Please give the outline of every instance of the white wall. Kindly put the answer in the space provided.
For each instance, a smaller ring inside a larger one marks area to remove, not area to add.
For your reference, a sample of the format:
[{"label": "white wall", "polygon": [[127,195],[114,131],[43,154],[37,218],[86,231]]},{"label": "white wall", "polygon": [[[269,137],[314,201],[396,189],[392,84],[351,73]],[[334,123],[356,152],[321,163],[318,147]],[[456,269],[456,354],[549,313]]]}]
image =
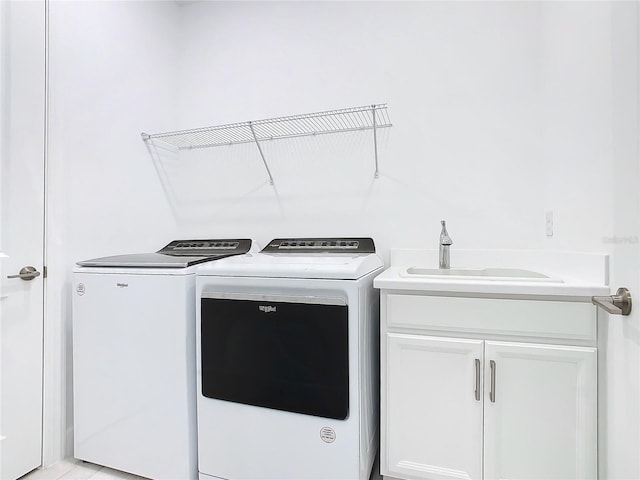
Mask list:
[{"label": "white wall", "polygon": [[[613,181],[637,182],[637,70],[629,71],[625,65],[637,65],[637,5],[600,2],[224,2],[53,2],[51,41],[51,251],[56,253],[49,284],[60,286],[60,297],[50,301],[49,317],[69,341],[68,286],[74,260],[123,252],[155,250],[173,238],[250,236],[262,244],[277,236],[334,235],[367,235],[375,238],[380,253],[387,259],[389,247],[436,247],[440,219],[448,219],[454,266],[456,248],[520,248],[610,252],[633,273],[614,272],[612,287],[619,280],[639,289],[637,245],[621,247],[606,240],[617,235],[638,235],[638,219],[629,224],[610,213],[630,203],[636,213],[640,203],[631,186],[621,194]],[[141,130],[149,133],[363,105],[388,102],[393,127],[380,132],[380,179],[374,180],[371,132],[272,142],[263,145],[276,182],[270,187],[255,146],[207,149],[153,160],[138,137]],[[608,375],[609,399],[605,398],[601,434],[607,445],[601,463],[606,478],[638,478],[638,315],[626,320],[603,320],[603,375]],[[545,211],[554,211],[554,237],[545,237]],[[633,430],[618,426],[624,418],[632,420]],[[59,374],[68,376],[68,363],[62,362]]]},{"label": "white wall", "polygon": [[[610,6],[577,3],[566,13],[560,5],[531,2],[280,2],[195,2],[183,6],[180,125],[188,127],[387,102],[394,127],[381,135],[380,179],[372,182],[373,155],[368,141],[354,138],[341,153],[335,137],[265,146],[273,164],[276,190],[266,186],[246,198],[233,221],[233,228],[255,232],[255,222],[265,225],[256,235],[264,242],[277,235],[338,234],[371,234],[385,253],[390,246],[436,247],[440,218],[447,218],[455,248],[477,247],[602,249],[602,235],[611,228],[611,167],[603,157],[611,148],[610,25],[604,21]],[[207,173],[185,153],[182,159],[186,177],[208,173],[216,186],[228,172],[218,167],[235,159],[232,152],[208,151],[213,161]],[[331,184],[345,172],[317,175],[319,164],[334,169],[360,161],[340,192]],[[555,212],[555,238],[545,238],[544,211]],[[352,158],[356,149],[365,150],[366,160]],[[256,153],[254,170],[264,178]],[[204,219],[217,226],[215,211]],[[302,152],[286,153],[301,143]],[[242,190],[229,193],[229,199],[238,197]],[[254,183],[237,184],[248,190]],[[189,225],[186,213],[180,224]]]}]

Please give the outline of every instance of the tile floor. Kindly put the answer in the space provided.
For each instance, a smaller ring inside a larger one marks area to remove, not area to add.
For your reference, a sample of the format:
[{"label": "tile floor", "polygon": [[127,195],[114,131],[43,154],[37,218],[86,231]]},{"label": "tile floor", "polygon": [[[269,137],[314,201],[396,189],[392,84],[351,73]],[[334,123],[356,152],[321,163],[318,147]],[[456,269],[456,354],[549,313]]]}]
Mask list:
[{"label": "tile floor", "polygon": [[52,466],[46,469],[38,469],[22,477],[18,480],[147,480],[147,479],[105,467],[73,459],[67,459]]},{"label": "tile floor", "polygon": [[[97,465],[73,459],[67,459],[52,466],[46,469],[38,469],[20,478],[19,480],[148,480],[148,479]],[[383,480],[379,473],[379,466],[376,458],[370,480]]]}]

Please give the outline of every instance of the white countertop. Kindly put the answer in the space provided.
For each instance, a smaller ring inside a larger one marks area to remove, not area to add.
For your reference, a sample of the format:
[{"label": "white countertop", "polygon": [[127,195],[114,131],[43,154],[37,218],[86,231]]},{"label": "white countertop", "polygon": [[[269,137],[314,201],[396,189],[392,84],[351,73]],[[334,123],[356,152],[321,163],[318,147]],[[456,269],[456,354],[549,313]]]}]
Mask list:
[{"label": "white countertop", "polygon": [[608,279],[608,255],[602,254],[567,252],[516,250],[451,250],[451,268],[514,268],[535,271],[556,280],[551,282],[539,281],[483,279],[479,277],[457,278],[407,274],[407,269],[413,267],[438,268],[438,250],[421,250],[391,249],[391,266],[374,279],[374,287],[386,290],[425,292],[431,294],[454,295],[468,294],[486,296],[526,296],[563,298],[567,300],[591,302],[591,296],[611,295]]}]

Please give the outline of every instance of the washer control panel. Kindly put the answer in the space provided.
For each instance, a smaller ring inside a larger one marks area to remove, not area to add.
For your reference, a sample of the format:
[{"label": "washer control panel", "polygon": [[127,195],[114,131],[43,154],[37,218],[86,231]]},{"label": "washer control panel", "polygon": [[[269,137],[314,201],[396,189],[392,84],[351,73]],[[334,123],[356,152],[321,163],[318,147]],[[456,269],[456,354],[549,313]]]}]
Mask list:
[{"label": "washer control panel", "polygon": [[217,255],[233,253],[235,254],[248,252],[251,246],[251,239],[207,239],[205,240],[176,240],[167,245],[157,252],[158,253],[176,256],[202,256]]},{"label": "washer control panel", "polygon": [[262,252],[267,253],[330,253],[334,254],[347,253],[375,253],[375,246],[372,238],[289,238],[287,239],[275,239],[268,243]]}]

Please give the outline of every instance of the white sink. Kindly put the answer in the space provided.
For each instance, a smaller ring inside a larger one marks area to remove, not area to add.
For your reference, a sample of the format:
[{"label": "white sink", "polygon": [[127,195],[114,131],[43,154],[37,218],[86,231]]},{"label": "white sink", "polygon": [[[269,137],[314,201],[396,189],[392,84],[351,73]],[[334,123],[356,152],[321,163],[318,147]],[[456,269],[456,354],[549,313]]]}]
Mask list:
[{"label": "white sink", "polygon": [[563,280],[550,277],[541,273],[528,270],[511,268],[459,268],[447,269],[416,267],[407,268],[406,273],[401,273],[401,276],[414,277],[422,277],[445,280],[444,279],[477,281],[544,282],[563,283]]}]

